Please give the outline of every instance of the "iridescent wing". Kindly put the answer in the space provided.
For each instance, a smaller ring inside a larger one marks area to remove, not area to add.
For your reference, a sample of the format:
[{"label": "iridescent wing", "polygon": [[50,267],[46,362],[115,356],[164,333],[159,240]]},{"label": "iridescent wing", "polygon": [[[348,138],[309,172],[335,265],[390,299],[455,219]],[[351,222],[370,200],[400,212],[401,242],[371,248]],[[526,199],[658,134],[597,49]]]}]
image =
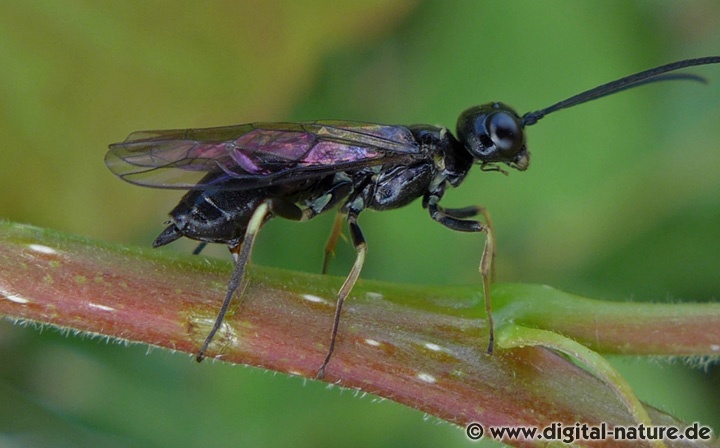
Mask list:
[{"label": "iridescent wing", "polygon": [[316,177],[340,171],[348,171],[388,163],[409,163],[427,157],[407,127],[343,121],[318,121],[305,123],[257,123],[215,128],[134,132],[123,142],[110,145],[104,161],[111,171],[125,181],[147,187],[182,189],[204,189],[210,187],[240,189],[250,189]]}]

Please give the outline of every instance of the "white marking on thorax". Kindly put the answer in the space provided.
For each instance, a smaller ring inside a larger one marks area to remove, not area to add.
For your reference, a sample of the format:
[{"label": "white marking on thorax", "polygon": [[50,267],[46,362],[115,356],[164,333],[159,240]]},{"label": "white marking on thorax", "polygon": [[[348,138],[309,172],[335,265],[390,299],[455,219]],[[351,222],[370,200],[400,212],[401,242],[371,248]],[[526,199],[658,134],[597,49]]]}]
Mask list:
[{"label": "white marking on thorax", "polygon": [[203,198],[205,202],[209,204],[215,208],[224,216],[226,220],[230,220],[231,218],[231,214],[226,211],[222,209],[216,204],[214,202],[209,196],[203,194]]}]

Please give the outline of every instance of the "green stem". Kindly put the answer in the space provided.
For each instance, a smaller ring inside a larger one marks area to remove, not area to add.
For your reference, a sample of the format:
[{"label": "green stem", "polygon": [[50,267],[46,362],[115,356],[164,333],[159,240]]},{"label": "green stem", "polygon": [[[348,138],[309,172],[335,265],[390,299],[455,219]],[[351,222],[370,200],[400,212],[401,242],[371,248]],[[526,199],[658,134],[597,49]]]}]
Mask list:
[{"label": "green stem", "polygon": [[[634,419],[636,423],[640,423],[648,427],[653,424],[648,413],[630,386],[621,375],[610,363],[597,353],[578,343],[557,333],[508,324],[498,334],[498,345],[502,348],[510,348],[532,346],[539,346],[550,348],[584,364],[588,370],[607,384],[616,394],[624,404]],[[661,447],[666,446],[657,440],[657,446]]]}]

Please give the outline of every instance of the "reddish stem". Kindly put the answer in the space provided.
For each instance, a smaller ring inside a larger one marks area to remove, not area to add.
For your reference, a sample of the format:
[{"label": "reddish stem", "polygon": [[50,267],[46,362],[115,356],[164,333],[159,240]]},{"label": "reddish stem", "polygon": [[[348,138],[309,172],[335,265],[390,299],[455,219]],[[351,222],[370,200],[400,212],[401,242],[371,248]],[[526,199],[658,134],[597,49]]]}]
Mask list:
[{"label": "reddish stem", "polygon": [[[553,422],[618,425],[635,423],[622,402],[606,384],[561,355],[541,347],[499,349],[490,357],[485,352],[487,329],[482,313],[482,296],[473,288],[417,288],[361,280],[352,292],[343,311],[335,354],[326,371],[325,381],[377,394],[458,424],[545,426]],[[211,327],[224,294],[231,266],[197,257],[173,258],[158,252],[117,247],[14,224],[0,222],[0,250],[4,265],[0,277],[0,313],[14,319],[29,320],[195,353]],[[250,281],[241,300],[236,300],[208,353],[229,362],[242,363],[313,378],[322,362],[328,346],[338,278],[254,267],[249,270]],[[568,329],[577,329],[578,338],[599,349],[614,346],[618,352],[704,354],[715,351],[720,337],[720,305],[666,305],[632,304],[650,314],[651,319],[621,318],[627,312],[611,304],[574,297],[539,285],[500,285],[495,288],[498,325],[511,320],[549,328],[569,336]],[[653,423],[678,424],[672,418],[650,408]],[[679,327],[668,342],[660,335]],[[534,443],[506,441],[519,446]],[[608,440],[596,446],[613,446]],[[576,320],[587,323],[578,327]]]}]

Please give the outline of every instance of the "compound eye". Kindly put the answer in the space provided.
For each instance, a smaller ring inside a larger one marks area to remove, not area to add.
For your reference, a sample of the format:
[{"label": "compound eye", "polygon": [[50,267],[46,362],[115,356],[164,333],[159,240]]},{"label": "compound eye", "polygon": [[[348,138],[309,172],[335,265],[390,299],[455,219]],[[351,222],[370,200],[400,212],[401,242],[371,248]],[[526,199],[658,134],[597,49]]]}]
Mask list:
[{"label": "compound eye", "polygon": [[487,127],[491,139],[496,146],[502,153],[509,154],[513,154],[520,150],[523,138],[521,129],[516,119],[509,114],[504,112],[497,112],[487,117]]}]

